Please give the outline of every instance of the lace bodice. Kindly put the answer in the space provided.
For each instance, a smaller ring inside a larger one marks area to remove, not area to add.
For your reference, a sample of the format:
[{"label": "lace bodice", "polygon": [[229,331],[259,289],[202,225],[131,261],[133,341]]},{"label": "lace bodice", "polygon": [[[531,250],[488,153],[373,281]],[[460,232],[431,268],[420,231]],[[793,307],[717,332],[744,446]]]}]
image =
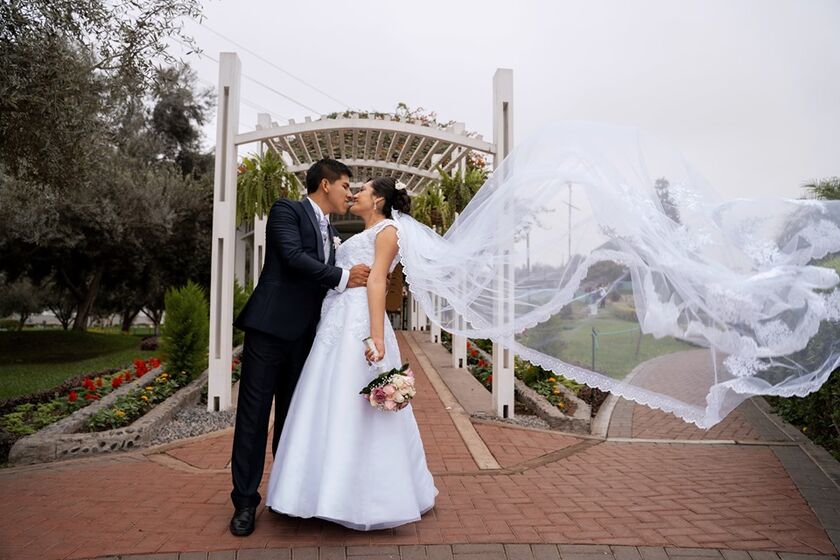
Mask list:
[{"label": "lace bodice", "polygon": [[[334,290],[329,291],[322,305],[321,318],[318,328],[318,337],[331,344],[339,338],[345,330],[350,330],[360,341],[370,334],[369,323],[369,312],[367,304],[367,288],[349,288],[340,293]],[[353,236],[339,246],[336,252],[336,266],[349,269],[358,264],[373,266],[375,254],[375,241],[378,233],[388,226],[398,227],[394,220],[386,219]],[[398,254],[388,268],[393,271],[399,259]]]},{"label": "lace bodice", "polygon": [[[377,234],[385,228],[389,226],[397,227],[396,221],[390,219],[386,219],[377,223],[373,226],[353,236],[339,246],[336,253],[336,266],[346,269],[349,269],[358,264],[365,264],[372,267],[374,262],[375,252],[375,241]],[[398,255],[389,267],[389,271],[393,271],[398,260]]]}]

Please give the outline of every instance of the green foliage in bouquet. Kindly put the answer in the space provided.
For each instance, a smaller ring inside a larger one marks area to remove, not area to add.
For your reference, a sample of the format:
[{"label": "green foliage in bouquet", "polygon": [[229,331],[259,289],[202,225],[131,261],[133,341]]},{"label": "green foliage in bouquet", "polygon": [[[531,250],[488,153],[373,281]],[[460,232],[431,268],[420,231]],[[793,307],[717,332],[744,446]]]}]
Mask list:
[{"label": "green foliage in bouquet", "polygon": [[405,363],[399,370],[395,368],[380,374],[375,378],[365,387],[360,392],[360,394],[369,395],[375,389],[383,386],[387,384],[390,377],[395,374],[408,375],[406,372],[409,370],[409,364]]}]

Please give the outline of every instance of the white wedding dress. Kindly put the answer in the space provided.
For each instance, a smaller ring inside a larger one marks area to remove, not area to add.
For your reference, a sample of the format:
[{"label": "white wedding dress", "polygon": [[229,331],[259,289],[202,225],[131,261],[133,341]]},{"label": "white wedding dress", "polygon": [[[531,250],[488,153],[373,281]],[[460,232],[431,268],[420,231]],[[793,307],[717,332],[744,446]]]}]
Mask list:
[{"label": "white wedding dress", "polygon": [[[350,288],[341,293],[331,291],[324,300],[321,319],[312,349],[302,371],[281,436],[271,472],[266,505],[279,512],[301,518],[318,517],[358,530],[385,529],[416,521],[434,506],[437,490],[426,462],[423,446],[411,406],[397,412],[383,412],[372,407],[358,392],[378,373],[365,361],[363,339],[370,334],[367,288]],[[337,249],[336,266],[348,269],[357,264],[373,265],[375,236],[387,226],[398,227],[393,220],[383,220],[367,230],[350,238]],[[402,363],[394,331],[386,317],[384,336],[386,354],[380,365],[388,369],[401,367]]]}]

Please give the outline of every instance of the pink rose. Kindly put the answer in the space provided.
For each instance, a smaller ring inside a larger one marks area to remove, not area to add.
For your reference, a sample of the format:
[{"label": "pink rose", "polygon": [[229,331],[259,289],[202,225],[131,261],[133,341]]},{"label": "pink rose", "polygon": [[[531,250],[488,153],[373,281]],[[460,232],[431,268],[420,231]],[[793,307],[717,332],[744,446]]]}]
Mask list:
[{"label": "pink rose", "polygon": [[410,369],[412,368],[407,368],[405,372],[402,373],[412,379],[414,378],[414,372]]},{"label": "pink rose", "polygon": [[395,394],[396,390],[394,386],[390,384],[386,385],[382,388],[384,392],[388,397],[392,397]]},{"label": "pink rose", "polygon": [[387,400],[384,405],[386,410],[392,411],[396,409],[398,404],[391,400]]},{"label": "pink rose", "polygon": [[384,404],[387,400],[387,396],[385,392],[382,388],[375,388],[371,393],[371,397],[372,401],[378,404]]}]

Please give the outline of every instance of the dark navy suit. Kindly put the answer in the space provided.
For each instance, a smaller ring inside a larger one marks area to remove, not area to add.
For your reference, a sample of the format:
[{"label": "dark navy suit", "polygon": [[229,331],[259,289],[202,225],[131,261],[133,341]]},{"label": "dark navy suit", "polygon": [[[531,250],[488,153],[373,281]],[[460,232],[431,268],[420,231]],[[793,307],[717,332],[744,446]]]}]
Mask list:
[{"label": "dark navy suit", "polygon": [[335,250],[331,239],[338,234],[331,226],[328,232],[329,255],[326,256],[318,220],[310,202],[279,199],[271,208],[267,222],[265,263],[256,288],[234,323],[245,335],[232,457],[233,490],[231,496],[235,507],[256,506],[261,500],[258,490],[262,477],[271,403],[275,401],[275,417],[272,450],[276,452],[278,441],[300,373],[313,343],[322,303],[327,291],[338,286],[342,278],[342,269],[335,266]]}]

